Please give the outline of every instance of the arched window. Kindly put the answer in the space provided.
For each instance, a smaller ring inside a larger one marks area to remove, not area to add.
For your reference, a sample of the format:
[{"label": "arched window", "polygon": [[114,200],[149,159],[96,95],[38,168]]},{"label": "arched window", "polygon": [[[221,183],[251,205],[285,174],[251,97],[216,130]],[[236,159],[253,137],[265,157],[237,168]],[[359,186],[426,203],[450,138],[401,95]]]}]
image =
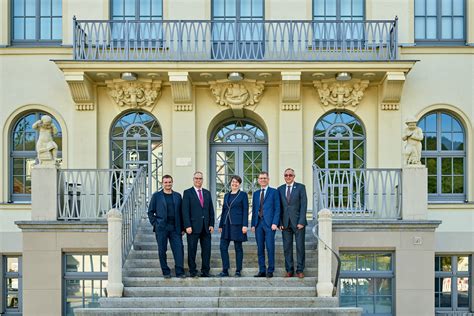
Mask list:
[{"label": "arched window", "polygon": [[342,169],[365,168],[365,132],[362,124],[356,117],[348,113],[335,111],[327,114],[318,120],[314,128],[313,136],[314,150],[313,163],[320,168]]},{"label": "arched window", "polygon": [[40,111],[26,113],[17,120],[16,120],[11,131],[10,136],[10,199],[14,202],[19,202],[23,201],[27,202],[31,201],[31,168],[36,159],[36,151],[35,149],[39,134],[38,131],[32,128],[33,124],[37,121],[44,115],[48,115],[52,117],[55,126],[58,132],[53,138],[58,146],[58,159],[62,159],[62,134],[60,125],[57,121],[51,114]]},{"label": "arched window", "polygon": [[418,125],[424,132],[424,139],[422,143],[422,163],[428,168],[428,198],[432,201],[464,201],[466,198],[466,183],[465,179],[466,163],[466,151],[465,147],[466,141],[464,128],[459,119],[447,111],[435,111],[427,114],[419,120]]},{"label": "arched window", "polygon": [[238,175],[243,179],[242,186],[243,191],[247,192],[251,202],[252,194],[259,187],[256,180],[261,171],[267,171],[267,163],[268,149],[266,133],[255,122],[245,119],[234,119],[220,124],[211,136],[210,149],[211,147],[211,187],[216,203],[216,210],[219,215],[221,210],[224,194],[230,190],[229,183],[231,175]]},{"label": "arched window", "polygon": [[118,118],[111,128],[111,167],[118,169],[135,169],[142,166],[145,167],[148,173],[148,189],[150,194],[161,188],[161,182],[163,157],[162,136],[162,132],[160,124],[151,114],[141,111],[129,112]]}]

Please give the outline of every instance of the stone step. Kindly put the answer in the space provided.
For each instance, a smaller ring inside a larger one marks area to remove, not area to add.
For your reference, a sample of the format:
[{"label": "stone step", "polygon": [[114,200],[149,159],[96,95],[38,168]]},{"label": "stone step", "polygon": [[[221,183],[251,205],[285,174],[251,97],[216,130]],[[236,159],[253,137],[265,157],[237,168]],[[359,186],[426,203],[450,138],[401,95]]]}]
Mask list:
[{"label": "stone step", "polygon": [[265,287],[269,288],[278,287],[316,287],[317,277],[307,277],[300,279],[295,277],[291,278],[286,278],[277,276],[269,279],[265,278],[246,277],[234,278],[236,277],[219,278],[215,277],[211,278],[193,278],[179,279],[177,278],[165,279],[161,277],[124,277],[123,282],[125,287],[197,287],[242,287],[248,289],[254,287]]},{"label": "stone step", "polygon": [[[157,250],[157,244],[156,240],[154,241],[134,241],[134,250]],[[247,242],[243,244],[244,252],[255,251],[258,249],[256,243],[251,242]],[[305,246],[306,251],[313,250],[317,250],[317,243],[306,243]],[[283,253],[283,243],[279,242],[275,242],[275,247],[276,251]],[[219,242],[212,242],[212,246],[211,251],[220,251],[220,246]],[[184,250],[187,251],[187,243],[184,243]],[[234,248],[232,243],[229,248],[231,247]],[[198,249],[200,249],[199,244],[198,245]]]},{"label": "stone step", "polygon": [[131,308],[135,307],[142,308],[153,308],[158,306],[162,308],[192,308],[196,307],[205,308],[236,308],[240,307],[253,308],[269,307],[274,308],[311,307],[336,307],[338,303],[337,298],[301,297],[290,297],[286,296],[280,297],[214,297],[202,296],[200,297],[133,297],[111,298],[101,298],[99,301],[101,308]]},{"label": "stone step", "polygon": [[338,307],[332,308],[307,308],[296,307],[292,308],[207,308],[149,308],[124,308],[104,309],[100,308],[82,309],[75,309],[75,316],[141,316],[145,315],[150,316],[175,315],[200,315],[204,316],[231,315],[250,315],[254,316],[265,315],[284,315],[301,316],[305,315],[326,316],[360,316],[362,312],[362,308],[342,308]]},{"label": "stone step", "polygon": [[[154,259],[158,260],[158,255],[157,248],[153,250],[131,250],[127,259],[127,260],[146,259]],[[258,260],[257,253],[253,251],[251,252],[246,252],[244,249],[244,262],[247,260]],[[317,261],[317,251],[306,251],[305,256],[307,264],[308,261],[315,260]],[[229,248],[229,255],[230,259],[235,261],[235,252],[232,244]],[[215,259],[214,256],[220,261],[220,251],[214,252],[214,250],[211,254],[211,260]],[[277,260],[280,258],[284,259],[283,252],[280,253],[278,252],[275,259]],[[170,249],[168,249],[167,254],[167,258],[173,258],[172,253]],[[200,257],[200,253],[199,249],[195,260],[198,260]],[[296,260],[296,253],[294,250],[294,260]],[[187,254],[184,259],[187,260]]]},{"label": "stone step", "polygon": [[275,287],[211,287],[194,287],[191,286],[187,287],[124,287],[124,296],[129,297],[194,297],[198,296],[215,297],[273,297],[284,296],[291,297],[295,296],[302,297],[316,297],[316,291],[315,286]]},{"label": "stone step", "polygon": [[[122,272],[124,276],[131,277],[158,277],[162,276],[162,272],[160,268],[124,268]],[[241,272],[242,276],[251,277],[258,273],[258,267],[244,267]],[[304,272],[305,276],[310,276],[317,277],[317,268],[306,268]],[[276,267],[274,272],[274,276],[285,276],[286,272],[284,268]],[[222,271],[221,267],[217,268],[211,267],[210,273],[215,276]],[[175,275],[173,266],[169,268],[171,268],[171,275],[173,276]],[[185,268],[186,273],[189,270]],[[198,266],[198,270],[201,268]],[[233,273],[232,269],[230,273]]]},{"label": "stone step", "polygon": [[[136,235],[135,237],[138,239],[145,238],[155,238],[155,234],[151,229],[149,230],[139,230]],[[305,237],[306,241],[312,241],[316,240],[316,238],[313,234],[311,230],[306,230]],[[275,235],[275,239],[281,241],[282,239],[282,234],[279,230]],[[247,236],[249,240],[255,240],[255,235],[256,234],[248,232]],[[212,239],[220,239],[220,233],[213,233],[212,235]]]}]

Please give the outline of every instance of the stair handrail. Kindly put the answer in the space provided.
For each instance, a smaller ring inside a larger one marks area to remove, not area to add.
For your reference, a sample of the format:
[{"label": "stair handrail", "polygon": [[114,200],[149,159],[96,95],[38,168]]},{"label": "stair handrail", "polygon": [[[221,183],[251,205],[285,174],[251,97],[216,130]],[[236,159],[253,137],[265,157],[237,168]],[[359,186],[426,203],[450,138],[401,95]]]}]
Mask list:
[{"label": "stair handrail", "polygon": [[140,220],[145,216],[147,207],[146,192],[146,173],[143,166],[137,170],[137,174],[128,187],[123,202],[118,210],[122,215],[122,266],[123,266],[128,255],[133,246],[133,242],[137,233]]},{"label": "stair handrail", "polygon": [[333,283],[333,293],[332,291],[333,296],[335,296],[337,292],[337,290],[339,279],[340,274],[341,266],[342,265],[340,256],[323,240],[320,238],[317,232],[317,228],[319,225],[319,223],[317,223],[313,226],[312,231],[313,235],[320,241],[324,244],[325,248],[329,249],[336,258],[337,262],[337,268],[335,276]]}]

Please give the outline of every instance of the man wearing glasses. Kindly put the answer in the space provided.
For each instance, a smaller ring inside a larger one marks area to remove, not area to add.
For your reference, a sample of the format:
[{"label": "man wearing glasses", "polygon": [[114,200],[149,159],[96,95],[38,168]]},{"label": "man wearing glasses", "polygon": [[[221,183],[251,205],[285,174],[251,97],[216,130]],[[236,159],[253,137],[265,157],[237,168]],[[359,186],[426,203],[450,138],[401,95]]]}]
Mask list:
[{"label": "man wearing glasses", "polygon": [[303,184],[295,182],[295,171],[291,168],[287,168],[284,172],[284,176],[285,184],[281,185],[278,189],[280,197],[281,207],[281,215],[280,228],[282,231],[282,235],[285,261],[286,277],[291,277],[294,275],[293,244],[293,237],[295,237],[296,243],[296,252],[297,256],[296,275],[299,278],[304,278],[305,254],[305,228],[307,224],[306,216],[307,206],[307,198],[305,186]]},{"label": "man wearing glasses", "polygon": [[[268,186],[269,182],[268,173],[263,171],[258,175],[258,182],[262,189],[253,192],[252,211],[252,232],[255,232],[258,254],[259,273],[254,276],[257,277],[265,277],[269,278],[273,277],[275,257],[275,233],[278,227],[280,220],[280,205],[279,194],[277,190]],[[265,248],[266,246],[268,257],[268,269],[266,268],[265,259]]]},{"label": "man wearing glasses", "polygon": [[214,231],[214,223],[215,221],[214,208],[210,192],[202,187],[203,180],[203,176],[202,172],[195,172],[193,178],[193,187],[184,191],[183,196],[182,209],[184,226],[187,234],[188,252],[188,260],[189,272],[191,277],[198,277],[195,260],[197,251],[197,244],[200,240],[202,264],[200,277],[210,277],[211,236]]}]

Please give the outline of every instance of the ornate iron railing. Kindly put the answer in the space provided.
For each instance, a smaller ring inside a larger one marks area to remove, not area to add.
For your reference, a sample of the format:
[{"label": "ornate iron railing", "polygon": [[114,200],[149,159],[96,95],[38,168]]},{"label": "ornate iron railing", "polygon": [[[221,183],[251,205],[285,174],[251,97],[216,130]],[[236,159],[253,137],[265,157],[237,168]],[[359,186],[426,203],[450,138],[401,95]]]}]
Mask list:
[{"label": "ornate iron railing", "polygon": [[402,176],[401,169],[321,169],[315,166],[314,169],[314,212],[324,208],[330,209],[333,213],[333,217],[352,218],[373,218],[396,219],[401,218],[401,208]]},{"label": "ornate iron railing", "polygon": [[120,209],[125,202],[126,198],[137,179],[138,175],[142,175],[139,170],[105,169],[61,169],[58,175],[58,220],[78,220],[95,219],[105,217],[106,213],[112,208]]},{"label": "ornate iron railing", "polygon": [[74,18],[73,45],[73,56],[75,60],[116,61],[206,61],[215,60],[298,61],[323,61],[396,60],[398,56],[398,20],[346,21],[342,20],[330,21],[245,21],[173,20],[150,21],[78,20]]}]

